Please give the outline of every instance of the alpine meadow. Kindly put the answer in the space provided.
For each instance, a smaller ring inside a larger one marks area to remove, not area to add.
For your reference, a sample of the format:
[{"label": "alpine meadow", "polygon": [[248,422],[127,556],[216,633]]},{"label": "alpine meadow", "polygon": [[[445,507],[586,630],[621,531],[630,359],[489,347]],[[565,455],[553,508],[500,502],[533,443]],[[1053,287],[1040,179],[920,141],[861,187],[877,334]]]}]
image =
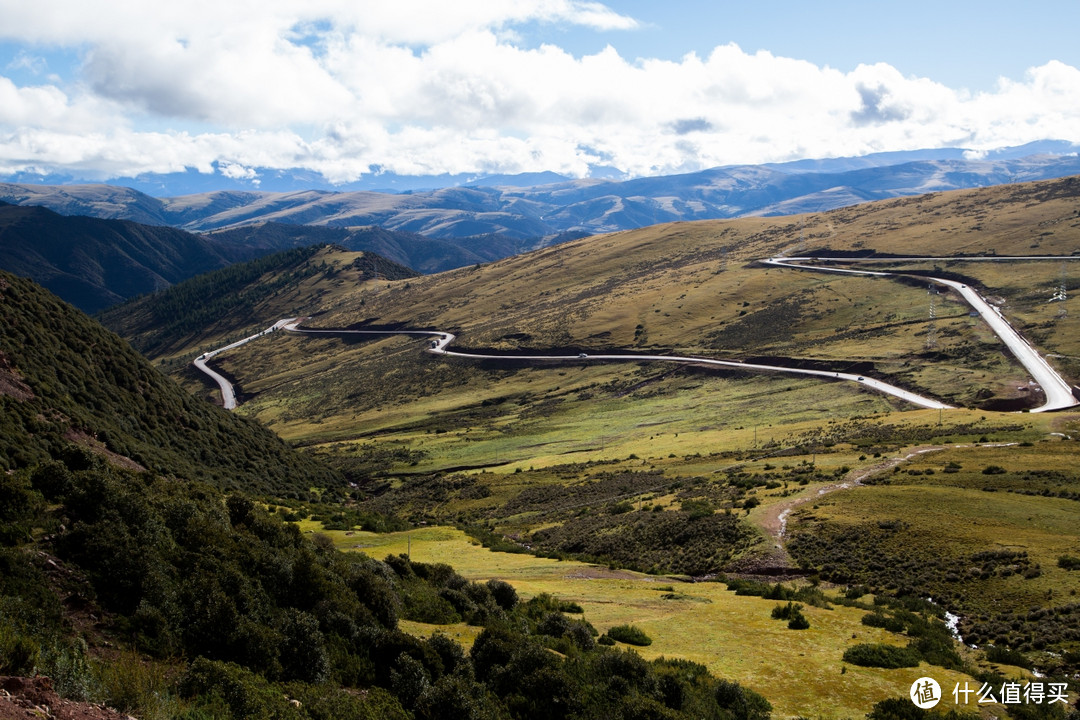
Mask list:
[{"label": "alpine meadow", "polygon": [[492,2],[145,3],[0,0],[0,720],[1080,720],[1080,44],[1080,4],[1051,0],[1019,10],[1002,2],[885,5],[531,0]]},{"label": "alpine meadow", "polygon": [[[258,496],[266,509],[347,556],[427,563],[459,578],[423,604],[403,599],[397,629],[422,642],[446,636],[468,648],[492,631],[467,583],[509,582],[520,598],[552,603],[536,640],[565,655],[558,673],[573,673],[569,661],[602,650],[566,645],[581,617],[603,642],[648,661],[678,662],[698,683],[736,681],[782,716],[852,717],[872,711],[884,717],[917,677],[930,675],[949,688],[1067,680],[1078,671],[1077,524],[1077,414],[1041,411],[1042,391],[957,291],[927,278],[959,279],[987,298],[1069,378],[1076,378],[1080,353],[1070,297],[1080,220],[1077,180],[1069,179],[924,195],[793,217],[674,223],[578,240],[503,260],[428,276],[400,273],[375,257],[326,245],[231,267],[114,308],[102,318],[191,391],[212,400],[217,392],[190,360],[293,316],[305,318],[296,328],[334,330],[323,334],[276,331],[216,356],[212,362],[236,387],[240,415],[265,426],[342,479]],[[774,256],[824,258],[889,276],[818,272],[760,263]],[[883,380],[949,407],[924,409],[837,374]],[[618,351],[629,355],[729,359],[735,367],[600,357]],[[434,354],[424,336],[348,332],[418,330],[455,335],[447,355]],[[636,690],[662,713],[691,712],[657,687]],[[492,702],[511,716],[532,717],[515,691]],[[743,369],[739,364],[823,370],[822,377]],[[1016,713],[1016,707],[1000,702],[956,710]]]}]

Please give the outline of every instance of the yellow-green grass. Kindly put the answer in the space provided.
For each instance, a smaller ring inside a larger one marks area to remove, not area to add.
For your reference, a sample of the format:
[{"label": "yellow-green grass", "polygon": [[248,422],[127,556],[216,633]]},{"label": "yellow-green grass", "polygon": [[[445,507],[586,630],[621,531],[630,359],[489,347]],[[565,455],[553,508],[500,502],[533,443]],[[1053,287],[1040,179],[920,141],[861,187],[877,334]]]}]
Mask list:
[{"label": "yellow-green grass", "polygon": [[[856,717],[866,713],[876,701],[889,697],[905,697],[913,680],[929,673],[945,686],[971,678],[924,664],[915,669],[889,670],[845,666],[841,659],[845,648],[863,642],[906,643],[906,638],[860,624],[864,611],[838,606],[831,610],[810,607],[803,609],[812,626],[806,631],[787,630],[785,623],[770,618],[775,601],[736,595],[717,582],[692,584],[579,563],[487,551],[455,529],[434,527],[387,535],[328,533],[341,549],[362,551],[377,558],[410,551],[414,561],[448,563],[469,580],[503,579],[514,585],[524,599],[545,591],[583,606],[586,618],[602,632],[616,625],[631,623],[641,628],[654,640],[650,647],[636,649],[645,658],[678,657],[699,661],[720,677],[732,678],[764,694],[773,703],[777,717],[801,715],[826,718]],[[440,628],[405,622],[405,630],[426,636]],[[468,641],[471,632],[462,626],[446,626],[447,634]]]},{"label": "yellow-green grass", "polygon": [[476,639],[484,628],[461,623],[446,625],[436,625],[401,619],[397,624],[402,631],[417,637],[427,638],[437,634],[445,635],[463,647],[466,651],[470,650]]},{"label": "yellow-green grass", "polygon": [[[621,459],[636,455],[643,460],[754,447],[782,443],[829,418],[882,414],[896,402],[848,383],[833,383],[774,374],[733,377],[707,371],[620,365],[603,367],[531,368],[509,374],[497,373],[485,384],[483,368],[448,368],[466,378],[464,384],[386,407],[348,409],[313,420],[305,415],[284,416],[290,401],[262,396],[246,408],[286,438],[306,444],[346,443],[335,450],[348,453],[350,444],[389,443],[428,453],[416,466],[396,469],[415,472],[445,468],[500,465],[509,471],[583,461]],[[499,406],[497,418],[460,419],[463,411],[506,397],[513,398]],[[432,433],[433,423],[441,417],[453,421],[450,429]],[[621,383],[626,390],[604,391],[608,382]]]},{"label": "yellow-green grass", "polygon": [[[898,472],[887,473],[889,483],[835,491],[793,512],[788,527],[797,533],[800,523],[811,519],[841,526],[855,526],[899,519],[904,522],[903,539],[945,557],[965,557],[991,549],[1025,552],[1032,563],[1039,566],[1042,574],[1029,579],[1018,574],[1007,577],[993,577],[983,583],[980,595],[964,598],[968,607],[985,612],[1017,610],[1075,602],[1080,583],[1075,574],[1057,567],[1057,557],[1074,552],[1080,541],[1080,504],[1076,500],[1008,491],[1025,489],[1020,473],[1030,469],[1074,473],[1080,451],[1074,442],[1047,442],[1028,447],[955,447],[913,458]],[[1006,473],[986,475],[981,470],[992,465],[1006,468]],[[951,462],[963,466],[959,473],[944,472]],[[1080,490],[1080,482],[1074,481],[1070,486],[1054,489]],[[934,475],[910,475],[908,469],[922,473],[933,469]],[[1027,481],[1037,493],[1036,479]]]},{"label": "yellow-green grass", "polygon": [[[597,395],[596,386],[636,379],[644,382],[674,370],[658,365],[640,368],[628,363],[493,371],[466,360],[442,361],[422,355],[420,342],[397,337],[353,346],[340,340],[284,337],[252,343],[222,359],[223,368],[240,379],[242,392],[256,395],[241,411],[257,416],[285,438],[307,444],[378,434],[394,442],[423,443],[432,456],[436,450],[446,461],[420,469],[490,463],[507,458],[548,463],[576,452],[575,460],[643,453],[619,415],[638,414],[661,426],[671,423],[671,409],[685,402],[680,432],[740,416],[757,425],[829,416],[880,412],[896,402],[863,394],[856,387],[777,375],[734,379],[701,374],[698,382],[683,378],[665,385],[670,397],[642,400],[665,384],[626,397],[576,402],[581,392]],[[827,292],[815,290],[811,297],[815,318],[793,325],[794,335],[755,345],[728,349],[702,347],[702,341],[725,324],[709,323],[684,334],[673,351],[719,357],[759,352],[824,359],[862,359],[880,362],[878,373],[965,404],[978,403],[977,392],[988,390],[1002,397],[1014,396],[1028,382],[1024,370],[1001,353],[1000,344],[979,321],[964,315],[939,319],[938,351],[964,347],[967,356],[935,361],[917,356],[926,342],[926,323],[910,320],[927,312],[905,296],[913,292],[923,304],[926,293],[901,286],[881,293],[887,281],[845,278],[831,283],[857,285],[861,301],[836,297],[812,299]],[[478,435],[472,422],[467,447],[461,447],[465,430],[426,440],[407,428],[482,402],[529,393],[518,405],[524,410],[540,397],[564,404],[524,423],[520,416],[504,415]],[[616,323],[607,309],[604,322],[575,329],[563,342],[578,340],[599,347],[619,346],[613,338],[633,326],[634,317],[625,311]],[[529,446],[551,450],[520,455],[515,438],[530,434]],[[776,392],[777,386],[812,389],[809,393],[784,397]],[[607,448],[604,423],[611,423],[611,435],[627,437]],[[392,386],[399,390],[398,399],[372,391]],[[531,320],[525,318],[518,330],[535,331]],[[777,271],[772,271],[779,286],[790,281]],[[480,306],[474,310],[482,318],[491,309]],[[877,302],[876,310],[860,303]],[[604,334],[603,341],[587,339]]]},{"label": "yellow-green grass", "polygon": [[[917,356],[925,347],[929,300],[923,290],[884,279],[836,276],[750,265],[750,261],[788,250],[829,248],[841,250],[868,249],[915,254],[1071,254],[1080,240],[1080,226],[1067,180],[891,200],[798,217],[667,224],[578,241],[481,266],[398,282],[347,283],[315,279],[295,294],[255,313],[322,313],[314,323],[327,328],[367,322],[444,328],[459,332],[462,345],[542,348],[571,345],[593,350],[627,347],[720,355],[779,354],[814,358],[892,360],[912,383],[965,403],[974,400],[966,385],[1004,390],[1024,376],[1013,363],[1000,361],[1000,346],[978,321],[965,321],[966,307],[950,294],[939,299],[937,351],[972,351],[961,359],[941,358],[942,372],[923,370],[935,362]],[[273,341],[244,346],[230,367],[246,391],[263,393],[260,417],[307,415],[311,421],[386,409],[386,402],[365,400],[363,389],[338,373],[335,384],[354,391],[355,400],[344,404],[307,379],[350,362],[339,342],[308,339],[299,351]],[[1018,323],[1031,329],[1040,344],[1060,354],[1080,356],[1075,320],[1055,318],[1059,307],[1041,301],[1055,286],[1059,263],[1010,264],[943,264],[1015,294]],[[430,391],[431,375],[413,384],[413,396]],[[345,265],[354,254],[329,255],[325,262]],[[979,366],[977,377],[954,372],[964,366]],[[284,425],[280,430],[294,438],[302,434]],[[777,302],[791,306],[777,318]]]}]

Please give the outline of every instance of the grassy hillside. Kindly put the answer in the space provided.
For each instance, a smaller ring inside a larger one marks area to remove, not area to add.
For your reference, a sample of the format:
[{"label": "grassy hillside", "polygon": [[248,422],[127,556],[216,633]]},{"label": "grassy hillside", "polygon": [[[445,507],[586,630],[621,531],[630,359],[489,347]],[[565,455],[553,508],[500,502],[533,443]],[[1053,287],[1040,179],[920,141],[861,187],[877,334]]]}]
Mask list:
[{"label": "grassy hillside", "polygon": [[[821,251],[950,257],[902,266],[910,271],[951,273],[980,288],[1075,383],[1080,373],[1076,300],[1048,302],[1063,275],[1071,297],[1079,268],[1056,260],[1007,265],[966,260],[963,255],[1070,255],[1080,244],[1080,183],[1070,179],[896,200],[801,217],[673,224],[581,240],[490,264],[396,282],[364,282],[342,293],[311,294],[311,325],[326,327],[432,327],[456,332],[461,346],[507,352],[521,348],[596,353],[613,348],[795,363],[882,377],[961,407],[943,412],[918,410],[850,383],[646,363],[538,365],[435,357],[422,352],[422,342],[400,337],[350,341],[275,334],[220,358],[248,398],[239,410],[335,465],[368,497],[357,507],[439,526],[455,525],[495,550],[597,562],[614,568],[707,579],[721,572],[788,582],[776,599],[831,581],[879,612],[869,622],[904,633],[890,639],[940,667],[892,671],[891,680],[833,712],[821,695],[771,691],[785,712],[841,717],[868,710],[878,698],[905,694],[913,678],[953,668],[989,682],[1018,662],[1060,678],[1075,672],[1079,642],[1068,630],[1078,588],[1066,548],[1077,541],[1075,447],[1080,415],[1003,414],[1004,404],[1032,404],[1027,376],[958,296],[934,295],[936,344],[928,347],[930,297],[923,281],[824,275],[759,266],[759,258]],[[711,611],[682,623],[663,624],[628,591],[607,596],[604,617],[650,624],[659,645],[688,658],[707,624],[747,613],[718,590]],[[770,645],[781,665],[815,677],[863,666],[843,664],[851,629],[813,613],[824,634],[811,663],[798,641]],[[945,608],[963,616],[960,627],[999,648],[974,652],[940,636]],[[1050,613],[1064,622],[1035,628]],[[852,692],[843,677],[831,689]],[[333,520],[351,526],[349,511]]]},{"label": "grassy hillside", "polygon": [[[258,224],[220,230],[207,234],[208,238],[224,247],[276,250],[305,245],[333,243],[352,251],[361,251],[374,253],[421,272],[430,273],[473,264],[507,256],[520,250],[520,242],[507,249],[493,242],[487,247],[475,247],[476,243],[469,243],[470,239],[456,240],[437,239],[414,233],[389,230],[376,226],[348,227],[328,227],[267,222]],[[469,249],[468,245],[474,245],[476,252]]]},{"label": "grassy hillside", "polygon": [[93,313],[131,297],[155,291],[191,276],[225,266],[238,259],[253,256],[245,253],[237,255],[198,236],[171,228],[146,225],[128,221],[62,216],[43,208],[5,205],[0,205],[0,268],[32,279],[86,312]]},{"label": "grassy hillside", "polygon": [[[674,224],[582,240],[486,265],[398,283],[376,283],[310,303],[318,326],[341,327],[365,324],[443,328],[458,333],[461,346],[499,350],[570,348],[593,353],[612,348],[750,359],[770,358],[869,373],[964,407],[991,407],[1027,398],[1027,376],[961,300],[950,293],[934,296],[936,345],[927,347],[931,298],[921,283],[826,275],[756,266],[754,260],[784,251],[819,249],[946,255],[994,251],[999,254],[1070,254],[1080,243],[1076,180],[1064,180],[890,201],[798,218]],[[732,373],[656,366],[580,366],[557,368],[482,368],[468,361],[431,359],[416,352],[417,342],[398,338],[359,343],[282,337],[251,346],[222,361],[255,399],[243,411],[260,417],[286,438],[308,442],[353,438],[398,427],[401,442],[415,442],[410,434],[470,425],[471,414],[496,415],[508,423],[526,420],[516,411],[544,402],[527,420],[568,427],[574,412],[588,413],[605,396],[617,404],[633,390],[655,404],[664,393],[676,403],[711,403],[709,426],[765,425],[787,417],[802,421],[837,409],[844,415],[886,411],[896,403],[843,384],[830,385],[828,393],[781,403],[775,389],[820,387],[820,383],[773,376],[737,385],[773,395],[773,408],[737,404],[741,391],[725,396]],[[1006,315],[1075,378],[1080,370],[1080,318],[1072,303],[1047,303],[1061,279],[1061,262],[999,265],[958,260],[926,263],[963,276],[992,296],[1007,298]],[[457,444],[465,456],[449,466],[484,464],[496,455],[492,443]],[[575,432],[582,440],[603,435],[595,417]],[[445,456],[449,439],[427,438]],[[638,398],[624,404],[650,416]],[[1077,271],[1071,264],[1064,269],[1068,285]],[[677,391],[680,385],[696,385],[696,392]]]},{"label": "grassy hillside", "polygon": [[5,273],[0,276],[0,416],[3,426],[0,462],[5,470],[28,468],[58,457],[99,455],[122,467],[210,483],[222,487],[277,494],[305,492],[312,486],[340,485],[340,480],[324,466],[296,453],[257,423],[223,411],[193,397],[151,366],[124,341],[30,281]]},{"label": "grassy hillside", "polygon": [[336,246],[313,245],[288,250],[195,277],[169,288],[110,309],[100,315],[101,323],[130,340],[134,347],[148,357],[159,358],[181,349],[193,346],[203,347],[222,338],[245,334],[254,327],[260,329],[282,317],[307,311],[315,296],[336,293],[369,279],[397,280],[417,276],[416,272],[372,253],[347,252]]}]

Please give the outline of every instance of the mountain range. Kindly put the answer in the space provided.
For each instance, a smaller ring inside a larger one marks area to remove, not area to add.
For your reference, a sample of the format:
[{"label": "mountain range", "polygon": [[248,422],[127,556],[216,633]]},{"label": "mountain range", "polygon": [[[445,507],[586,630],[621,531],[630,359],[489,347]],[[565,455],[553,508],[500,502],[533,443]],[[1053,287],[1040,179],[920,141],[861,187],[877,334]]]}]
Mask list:
[{"label": "mountain range", "polygon": [[961,150],[932,150],[770,165],[721,167],[694,173],[626,180],[566,179],[548,173],[517,178],[502,176],[451,187],[393,193],[358,190],[303,189],[275,192],[231,189],[157,198],[132,188],[107,185],[58,185],[0,184],[0,200],[22,205],[41,205],[62,214],[128,220],[201,232],[269,222],[348,228],[374,225],[389,230],[421,234],[430,238],[451,239],[495,234],[522,241],[526,246],[543,247],[565,232],[593,234],[623,230],[672,221],[782,215],[821,211],[877,199],[1061,177],[1080,173],[1080,159],[1073,144],[1054,142],[1001,150],[976,159]]},{"label": "mountain range", "polygon": [[[61,215],[44,207],[11,205],[0,201],[0,269],[31,278],[86,313],[96,313],[130,298],[158,291],[191,277],[284,250],[330,244],[349,250],[373,253],[426,274],[496,260],[531,249],[531,242],[506,236],[488,235],[445,240],[369,226],[349,228],[285,224],[268,222],[199,234],[161,225],[113,219]],[[570,234],[565,239],[581,236]]]}]

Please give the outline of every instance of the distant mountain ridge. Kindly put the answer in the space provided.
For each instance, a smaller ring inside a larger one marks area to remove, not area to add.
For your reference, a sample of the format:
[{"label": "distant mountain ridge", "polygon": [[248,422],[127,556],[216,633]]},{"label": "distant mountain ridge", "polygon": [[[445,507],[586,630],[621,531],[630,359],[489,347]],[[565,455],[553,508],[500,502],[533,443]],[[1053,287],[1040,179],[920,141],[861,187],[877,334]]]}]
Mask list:
[{"label": "distant mountain ridge", "polygon": [[22,205],[41,205],[60,213],[132,220],[202,232],[269,222],[344,228],[371,226],[445,240],[495,234],[543,247],[564,232],[589,234],[625,230],[671,221],[778,215],[827,210],[866,201],[941,191],[1056,178],[1080,173],[1077,146],[1059,141],[994,151],[977,160],[958,148],[766,165],[721,167],[694,173],[620,181],[592,179],[569,180],[553,174],[498,176],[452,187],[397,193],[311,189],[277,192],[226,190],[159,198],[132,189],[106,185],[56,185],[0,184],[0,200]]},{"label": "distant mountain ridge", "polygon": [[0,268],[32,279],[84,311],[92,313],[131,297],[161,289],[186,278],[265,253],[244,251],[213,243],[202,237],[173,228],[142,224],[126,220],[105,220],[87,217],[67,217],[41,207],[23,207],[4,204],[0,206]]},{"label": "distant mountain ridge", "polygon": [[[197,234],[158,224],[80,216],[65,216],[43,207],[11,205],[0,200],[0,269],[30,278],[88,314],[96,313],[134,297],[158,291],[192,277],[283,250],[332,243],[350,250],[371,252],[425,274],[495,260],[531,249],[531,243],[503,236],[493,235],[445,240],[373,227],[347,228],[269,223],[242,226],[211,233]],[[96,207],[107,211],[107,204]]]}]

